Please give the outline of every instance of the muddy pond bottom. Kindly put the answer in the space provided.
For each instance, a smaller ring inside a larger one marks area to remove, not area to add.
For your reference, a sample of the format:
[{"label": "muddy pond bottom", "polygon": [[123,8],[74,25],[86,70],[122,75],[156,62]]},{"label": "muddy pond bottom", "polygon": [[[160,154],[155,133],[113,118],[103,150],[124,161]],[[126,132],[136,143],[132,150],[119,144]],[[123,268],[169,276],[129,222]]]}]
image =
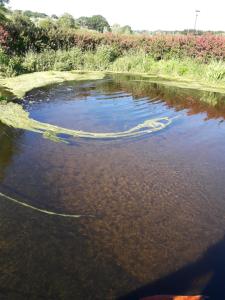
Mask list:
[{"label": "muddy pond bottom", "polygon": [[[0,299],[46,299],[91,299],[137,299],[156,294],[187,294],[201,293],[214,299],[225,299],[225,107],[225,95],[172,88],[148,82],[140,76],[107,76],[104,80],[65,83],[32,91],[20,104],[32,120],[76,131],[102,133],[126,132],[148,120],[166,118],[171,121],[168,125],[154,132],[117,138],[98,139],[60,134],[60,140],[51,139],[46,135],[23,128],[12,128],[0,122]],[[76,218],[64,217],[72,215],[80,216]],[[42,211],[50,211],[56,214],[47,214]],[[9,200],[15,198],[19,203]]]}]

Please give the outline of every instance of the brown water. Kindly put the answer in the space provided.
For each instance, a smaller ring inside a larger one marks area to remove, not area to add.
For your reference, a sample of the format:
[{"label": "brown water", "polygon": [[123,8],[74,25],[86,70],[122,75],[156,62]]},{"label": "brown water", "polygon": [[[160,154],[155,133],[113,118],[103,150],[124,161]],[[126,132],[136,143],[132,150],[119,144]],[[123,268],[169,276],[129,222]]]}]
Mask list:
[{"label": "brown water", "polygon": [[0,299],[118,299],[138,299],[143,296],[161,293],[179,293],[186,294],[202,292],[214,299],[225,299],[225,122],[225,99],[223,95],[170,88],[137,80],[141,78],[120,76],[99,81],[61,84],[32,92],[24,101],[23,105],[35,119],[69,128],[101,132],[121,131],[126,130],[150,118],[161,117],[176,117],[170,126],[158,132],[141,137],[106,141],[98,140],[70,139],[68,144],[52,142],[35,133],[9,128],[0,123],[0,192],[37,207],[61,213],[94,215],[93,219],[89,217],[72,219],[46,215],[18,205],[0,196]]}]

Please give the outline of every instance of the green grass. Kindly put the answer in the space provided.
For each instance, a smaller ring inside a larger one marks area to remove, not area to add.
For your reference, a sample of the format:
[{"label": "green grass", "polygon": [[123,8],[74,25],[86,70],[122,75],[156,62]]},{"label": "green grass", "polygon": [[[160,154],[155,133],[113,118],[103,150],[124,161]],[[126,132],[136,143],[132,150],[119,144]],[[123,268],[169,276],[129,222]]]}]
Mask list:
[{"label": "green grass", "polygon": [[212,91],[225,93],[225,62],[219,61],[212,61],[208,64],[204,64],[190,58],[178,59],[172,59],[156,61],[152,58],[144,53],[129,53],[126,55],[119,58],[111,65],[110,69],[112,72],[135,73],[139,73],[143,74],[149,78],[148,81],[160,83],[165,85],[209,91]]},{"label": "green grass", "polygon": [[[31,89],[54,83],[71,80],[96,79],[105,75],[103,72],[110,72],[139,74],[143,74],[146,80],[172,86],[195,89],[206,91],[218,92],[225,93],[225,62],[221,61],[212,61],[207,64],[201,62],[190,58],[176,59],[166,59],[157,61],[143,51],[130,51],[122,54],[113,46],[102,45],[95,51],[87,51],[83,52],[78,48],[74,48],[67,51],[63,50],[53,51],[46,51],[42,53],[36,53],[30,52],[23,58],[18,59],[14,56],[13,62],[2,54],[2,66],[5,62],[6,73],[3,72],[6,76],[24,73],[31,73],[10,78],[9,77],[0,79],[0,86],[3,85],[17,97],[21,98]],[[86,72],[84,75],[72,70],[82,71]],[[87,70],[91,71],[87,75]],[[21,64],[18,63],[21,59]]]}]

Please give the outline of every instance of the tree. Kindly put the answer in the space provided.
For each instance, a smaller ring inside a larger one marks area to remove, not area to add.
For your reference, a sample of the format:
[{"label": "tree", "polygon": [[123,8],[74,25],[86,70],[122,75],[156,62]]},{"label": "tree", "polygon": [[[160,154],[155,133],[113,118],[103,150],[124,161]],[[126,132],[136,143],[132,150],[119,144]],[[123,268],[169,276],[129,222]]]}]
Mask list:
[{"label": "tree", "polygon": [[72,15],[71,15],[67,13],[66,13],[62,15],[58,20],[59,27],[60,26],[64,28],[73,28],[77,27],[75,25],[75,20]]},{"label": "tree", "polygon": [[3,49],[6,49],[7,47],[8,37],[9,35],[5,28],[1,25],[0,26],[0,52],[2,48]]},{"label": "tree", "polygon": [[6,1],[4,0],[0,0],[0,23],[4,23],[7,19],[5,16],[5,14],[7,11],[7,10],[4,5],[5,2],[6,4]]},{"label": "tree", "polygon": [[5,24],[6,29],[9,34],[8,42],[10,51],[11,53],[15,53],[21,55],[25,53],[30,50],[38,51],[42,48],[42,44],[46,39],[44,30],[38,27],[36,27],[34,23],[26,16],[21,13],[13,13],[9,21]]},{"label": "tree", "polygon": [[45,19],[40,19],[38,23],[38,26],[47,30],[54,29],[57,27],[56,24],[56,22],[51,18],[43,18]]},{"label": "tree", "polygon": [[130,26],[129,25],[121,26],[118,24],[114,24],[111,28],[112,32],[120,34],[132,34],[133,32]]},{"label": "tree", "polygon": [[111,30],[110,27],[109,23],[108,22],[103,16],[99,15],[95,15],[89,18],[88,19],[88,23],[87,25],[89,29],[92,29],[97,31],[102,32],[106,29],[105,28],[109,31]]},{"label": "tree", "polygon": [[88,28],[89,22],[88,24],[89,20],[89,17],[81,16],[83,17],[78,18],[76,21],[76,22],[80,27],[84,28]]},{"label": "tree", "polygon": [[54,14],[53,15],[52,13],[51,18],[57,20],[58,18],[58,16]]},{"label": "tree", "polygon": [[27,10],[23,12],[24,15],[30,18],[47,18],[48,16],[47,14],[38,12],[34,12],[29,10]]},{"label": "tree", "polygon": [[122,33],[125,34],[132,34],[133,33],[132,28],[128,25],[126,25],[122,27]]},{"label": "tree", "polygon": [[0,6],[4,6],[2,5],[9,3],[9,0],[0,0]]}]

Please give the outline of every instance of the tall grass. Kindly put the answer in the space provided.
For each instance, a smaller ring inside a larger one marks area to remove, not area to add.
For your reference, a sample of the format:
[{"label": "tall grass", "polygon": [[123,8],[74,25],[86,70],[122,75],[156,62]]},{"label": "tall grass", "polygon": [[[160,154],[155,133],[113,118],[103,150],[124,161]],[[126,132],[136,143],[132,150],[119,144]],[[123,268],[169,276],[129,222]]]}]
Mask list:
[{"label": "tall grass", "polygon": [[126,72],[135,73],[145,73],[160,76],[170,77],[172,79],[188,79],[202,81],[213,84],[218,83],[225,83],[225,61],[220,61],[212,60],[206,64],[196,59],[186,57],[182,58],[172,58],[157,60],[151,55],[142,50],[133,50],[122,53],[116,46],[100,45],[94,50],[82,51],[79,47],[72,48],[69,50],[58,50],[56,51],[50,50],[39,53],[29,52],[23,57],[9,57],[0,50],[0,72],[6,76],[11,76],[23,73],[27,73],[41,71],[51,71],[49,70],[63,71],[80,70]]},{"label": "tall grass", "polygon": [[182,59],[176,58],[167,59],[163,59],[158,61],[154,60],[151,56],[141,51],[141,52],[132,53],[132,52],[117,59],[110,67],[110,71],[121,72],[142,73],[146,73],[158,76],[164,76],[174,78],[186,79],[203,81],[207,83],[225,83],[225,62],[221,61],[217,61],[213,60],[207,64],[203,63],[196,59],[192,59],[187,57]]}]

